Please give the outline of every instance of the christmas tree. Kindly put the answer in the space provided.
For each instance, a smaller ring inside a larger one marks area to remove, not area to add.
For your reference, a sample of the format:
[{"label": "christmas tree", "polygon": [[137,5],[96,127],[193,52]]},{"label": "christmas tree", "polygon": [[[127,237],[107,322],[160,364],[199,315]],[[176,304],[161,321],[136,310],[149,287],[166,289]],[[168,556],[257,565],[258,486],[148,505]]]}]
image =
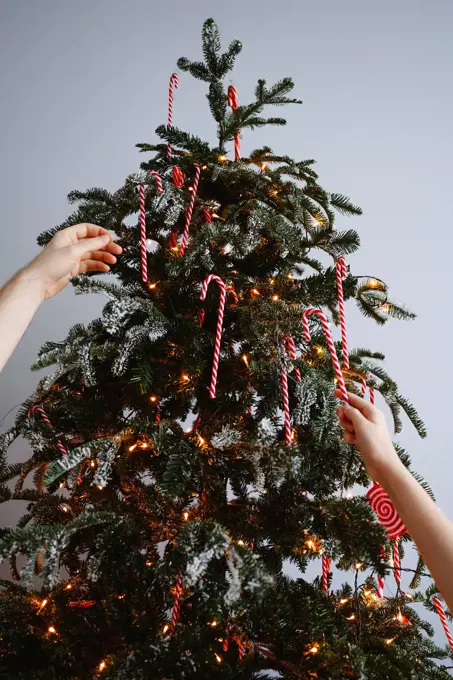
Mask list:
[{"label": "christmas tree", "polygon": [[[344,300],[354,299],[364,313],[379,323],[413,316],[390,299],[387,287],[380,279],[349,274],[344,258],[360,246],[357,232],[336,230],[335,215],[361,215],[361,210],[342,194],[326,192],[319,184],[313,160],[296,161],[265,146],[241,158],[241,135],[250,128],[286,124],[282,117],[262,117],[265,107],[296,103],[290,77],[270,86],[259,79],[251,104],[239,105],[236,89],[223,83],[242,47],[236,40],[222,53],[217,25],[209,18],[202,30],[203,61],[178,60],[179,69],[207,83],[208,103],[217,128],[217,142],[213,145],[171,124],[176,75],[170,80],[168,125],[156,128],[160,143],[137,145],[147,158],[115,194],[100,188],[72,192],[68,199],[78,207],[64,223],[38,237],[43,246],[58,229],[81,222],[99,223],[115,232],[124,250],[116,268],[117,282],[87,275],[72,279],[76,293],[103,293],[108,299],[100,318],[87,325],[76,324],[63,342],[47,342],[33,368],[55,367],[20,410],[14,427],[1,436],[1,500],[24,499],[29,505],[17,528],[2,532],[0,556],[10,561],[13,580],[1,582],[2,678],[44,679],[259,678],[448,679],[452,655],[432,642],[433,628],[420,617],[420,602],[432,611],[433,585],[425,592],[402,590],[400,560],[411,543],[407,534],[394,543],[378,521],[363,491],[369,481],[357,450],[343,442],[335,411],[334,377],[342,390],[379,392],[389,407],[398,433],[404,412],[423,437],[424,425],[382,366],[383,354],[360,348],[348,352]],[[7,464],[7,448],[20,435],[28,440],[34,452],[26,463]],[[425,573],[421,559],[404,585],[417,590]],[[332,329],[339,324],[342,342],[332,343],[327,322],[314,308],[323,310]],[[405,465],[411,465],[407,452],[397,449]]]}]

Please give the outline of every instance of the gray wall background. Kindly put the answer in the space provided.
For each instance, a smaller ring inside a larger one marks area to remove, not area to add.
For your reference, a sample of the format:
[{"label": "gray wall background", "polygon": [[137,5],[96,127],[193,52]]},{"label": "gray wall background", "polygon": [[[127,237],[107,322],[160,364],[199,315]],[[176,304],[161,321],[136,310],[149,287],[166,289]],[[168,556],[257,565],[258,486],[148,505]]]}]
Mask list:
[{"label": "gray wall background", "polygon": [[[386,352],[388,369],[425,418],[430,437],[422,442],[408,422],[399,440],[412,454],[415,468],[430,481],[442,509],[453,519],[451,421],[453,415],[450,394],[453,373],[450,360],[452,228],[448,206],[451,183],[453,97],[451,89],[453,6],[450,0],[382,0],[378,3],[359,0],[278,1],[261,0],[218,2],[206,1],[161,3],[143,0],[0,0],[0,151],[2,161],[0,171],[1,236],[0,277],[2,283],[38,251],[35,240],[40,231],[63,220],[69,211],[65,198],[70,189],[103,186],[114,191],[141,160],[134,143],[155,140],[154,128],[166,120],[168,78],[179,56],[201,57],[199,33],[203,19],[214,15],[220,26],[225,43],[237,37],[245,44],[233,76],[240,102],[247,101],[259,76],[271,82],[291,74],[304,106],[287,108],[288,127],[246,133],[242,143],[244,152],[263,144],[300,159],[316,157],[323,187],[348,194],[365,209],[363,218],[338,220],[338,228],[357,227],[362,237],[362,250],[349,259],[354,273],[376,275],[389,283],[393,296],[418,312],[418,319],[411,323],[392,321],[383,329],[361,316],[352,303],[348,304],[350,344]],[[93,296],[76,298],[70,289],[44,304],[0,378],[0,418],[31,392],[38,378],[28,369],[45,339],[62,339],[73,322],[91,320],[100,310],[103,300]],[[174,123],[212,140],[216,134],[204,96],[204,84],[183,73],[175,98]],[[17,460],[28,457],[25,445],[17,443],[10,454]],[[12,504],[2,523],[13,524],[20,509]]]}]

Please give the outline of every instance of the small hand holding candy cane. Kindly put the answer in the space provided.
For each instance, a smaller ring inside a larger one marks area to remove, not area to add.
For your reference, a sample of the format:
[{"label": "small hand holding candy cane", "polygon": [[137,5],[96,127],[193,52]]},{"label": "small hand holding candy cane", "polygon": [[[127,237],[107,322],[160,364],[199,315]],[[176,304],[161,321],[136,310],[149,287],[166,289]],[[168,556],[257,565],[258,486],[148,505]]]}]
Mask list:
[{"label": "small hand holding candy cane", "polygon": [[387,532],[390,539],[394,541],[393,546],[393,562],[395,581],[399,587],[401,579],[400,557],[398,539],[406,533],[406,529],[393,504],[388,495],[380,484],[374,483],[366,494],[372,508],[376,515],[379,522]]}]

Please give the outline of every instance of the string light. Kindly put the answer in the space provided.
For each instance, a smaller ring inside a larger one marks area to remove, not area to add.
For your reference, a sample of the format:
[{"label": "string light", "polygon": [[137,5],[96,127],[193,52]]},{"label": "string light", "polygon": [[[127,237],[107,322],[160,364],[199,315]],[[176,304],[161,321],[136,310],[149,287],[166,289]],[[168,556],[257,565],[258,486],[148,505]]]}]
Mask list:
[{"label": "string light", "polygon": [[145,564],[147,567],[151,567],[152,565],[153,564],[151,560],[147,560],[145,563]]},{"label": "string light", "polygon": [[50,625],[48,629],[48,633],[52,634],[56,634],[56,630],[54,626]]},{"label": "string light", "polygon": [[354,621],[356,618],[355,614],[351,614],[349,617],[346,617],[346,620],[350,621]]},{"label": "string light", "polygon": [[252,288],[251,291],[251,293],[257,296],[260,296],[261,295],[258,289],[256,288]]},{"label": "string light", "polygon": [[193,429],[191,428],[188,429],[184,431],[186,432],[184,433],[188,434],[192,433]]},{"label": "string light", "polygon": [[219,162],[223,163],[227,161],[227,156],[222,154],[223,155],[219,155],[218,158]]},{"label": "string light", "polygon": [[339,604],[342,605],[346,604],[349,600],[349,598],[342,598],[339,600]]},{"label": "string light", "polygon": [[90,465],[93,469],[96,465],[96,463],[93,459],[90,463]]},{"label": "string light", "polygon": [[183,513],[183,519],[184,521],[188,521],[189,517],[189,513],[187,511]]},{"label": "string light", "polygon": [[278,294],[274,294],[272,297],[273,302],[274,301],[278,301],[280,298]]},{"label": "string light", "polygon": [[190,380],[190,378],[188,374],[187,373],[183,373],[181,376],[181,381],[184,382],[189,382]]},{"label": "string light", "polygon": [[264,171],[268,168],[268,164],[266,162],[262,162],[264,163],[261,163],[261,167],[262,171]]},{"label": "string light", "polygon": [[247,367],[247,368],[249,367],[249,363],[248,358],[246,354],[243,354],[241,358],[242,358],[243,361]]},{"label": "string light", "polygon": [[169,629],[169,625],[167,624],[165,624],[162,631],[164,635],[165,634],[167,633]]},{"label": "string light", "polygon": [[48,603],[48,599],[46,597],[41,603],[40,605],[40,609],[43,609],[47,604]]},{"label": "string light", "polygon": [[154,403],[157,401],[157,397],[153,395],[151,397],[150,395],[150,400],[153,404]]},{"label": "string light", "polygon": [[96,487],[100,490],[103,490],[104,488],[104,486],[100,485],[99,485]]},{"label": "string light", "polygon": [[275,280],[276,279],[270,278],[269,280],[269,284],[272,285],[274,284]]},{"label": "string light", "polygon": [[217,625],[217,621],[215,620],[212,621],[207,624],[212,627],[216,627]]},{"label": "string light", "polygon": [[98,668],[100,669],[98,670],[102,672],[105,668],[106,666],[106,662],[105,661],[101,661]]},{"label": "string light", "polygon": [[294,278],[293,274],[289,273],[287,276],[288,279],[292,280]]},{"label": "string light", "polygon": [[315,344],[314,349],[315,351],[319,357],[322,357],[324,354],[324,349],[322,346],[316,345]]},{"label": "string light", "polygon": [[137,447],[137,442],[135,443],[128,448],[129,452],[133,452]]},{"label": "string light", "polygon": [[67,584],[65,588],[67,590],[68,590],[72,589],[72,585],[71,584]]},{"label": "string light", "polygon": [[198,441],[200,446],[204,446],[205,444],[206,443],[204,438],[197,432]]},{"label": "string light", "polygon": [[140,442],[140,447],[141,449],[145,449],[149,448],[149,446],[148,442],[143,441],[145,442]]},{"label": "string light", "polygon": [[407,624],[410,623],[409,619],[403,614],[402,614],[401,610],[399,610],[397,615],[394,618],[395,621],[396,619],[399,623],[403,624]]},{"label": "string light", "polygon": [[309,648],[308,653],[313,654],[317,654],[319,651],[319,645],[316,643],[314,643],[310,649]]},{"label": "string light", "polygon": [[150,283],[152,282],[148,282],[148,288],[151,290],[155,289],[157,287],[158,283],[156,282]]},{"label": "string light", "polygon": [[237,542],[238,545],[243,546],[245,545],[244,541],[241,539],[240,538]]},{"label": "string light", "polygon": [[220,655],[216,653],[214,654],[216,655],[214,655],[218,664],[222,663],[222,659]]},{"label": "string light", "polygon": [[361,569],[363,565],[363,563],[362,562],[358,562],[355,564],[355,568],[357,571]]},{"label": "string light", "polygon": [[385,643],[388,645],[392,644],[397,638],[395,637],[391,638],[386,639]]}]

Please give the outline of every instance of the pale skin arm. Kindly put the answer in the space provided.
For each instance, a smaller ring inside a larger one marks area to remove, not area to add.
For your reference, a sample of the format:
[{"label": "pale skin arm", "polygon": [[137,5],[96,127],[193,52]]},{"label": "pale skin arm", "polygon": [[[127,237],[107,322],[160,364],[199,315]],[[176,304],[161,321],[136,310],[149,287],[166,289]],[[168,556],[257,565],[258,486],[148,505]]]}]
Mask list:
[{"label": "pale skin arm", "polygon": [[99,226],[90,224],[79,224],[58,232],[36,258],[15,275],[0,291],[0,372],[23,335],[42,301],[55,295],[65,288],[71,276],[91,271],[108,272],[122,250],[120,246],[114,243],[112,236],[107,230]]},{"label": "pale skin arm", "polygon": [[[423,559],[430,571],[451,612],[453,612],[453,525],[440,511],[432,500],[401,462],[393,446],[383,415],[379,409],[354,394],[349,394],[350,406],[344,404],[337,411],[346,442],[356,445],[364,461],[368,473],[372,479],[382,485],[391,499],[408,532],[416,544]],[[341,397],[340,393],[336,390],[336,396]]]}]

